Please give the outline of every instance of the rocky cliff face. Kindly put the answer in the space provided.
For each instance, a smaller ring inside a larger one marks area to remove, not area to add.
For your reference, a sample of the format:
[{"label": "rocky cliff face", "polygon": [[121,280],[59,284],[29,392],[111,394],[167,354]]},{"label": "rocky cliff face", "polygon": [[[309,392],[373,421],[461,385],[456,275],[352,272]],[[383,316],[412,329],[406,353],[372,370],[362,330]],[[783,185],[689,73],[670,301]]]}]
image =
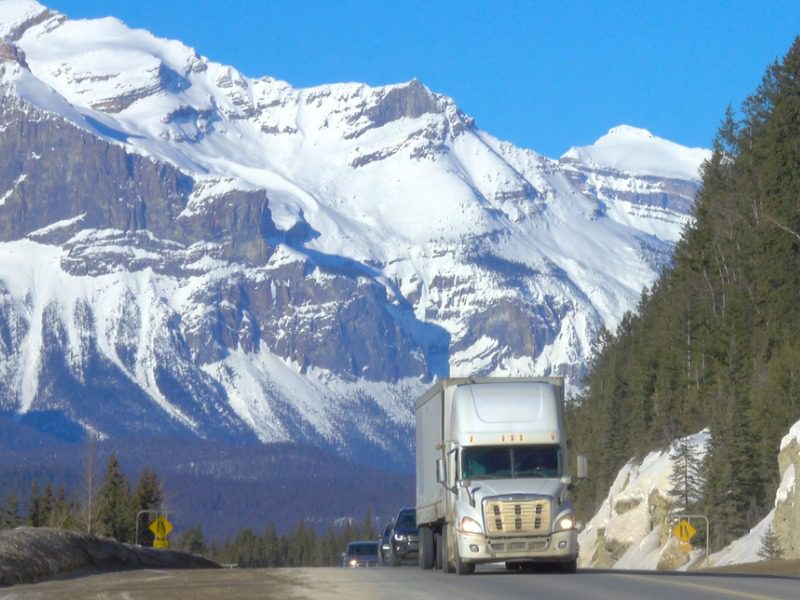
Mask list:
[{"label": "rocky cliff face", "polygon": [[[579,562],[583,567],[602,568],[676,570],[700,558],[698,550],[690,552],[680,547],[671,532],[675,522],[674,499],[669,492],[673,465],[669,451],[655,450],[640,461],[632,460],[621,469],[600,509],[592,516],[579,536],[580,550]],[[689,447],[699,460],[704,456],[709,438],[708,430],[686,438]]]},{"label": "rocky cliff face", "polygon": [[[671,508],[673,500],[668,492],[672,465],[668,452],[653,451],[642,462],[632,461],[622,468],[598,512],[591,518],[580,535],[580,563],[584,567],[675,570],[705,566],[706,557],[701,544],[687,552],[670,533],[675,521]],[[800,464],[800,422],[797,422],[782,440],[778,461],[782,481],[776,493],[774,509],[746,535],[708,557],[708,565],[715,566],[748,563],[766,560],[760,553],[768,530],[775,532],[783,559],[800,559],[800,510],[800,493],[796,484],[796,474]],[[708,441],[708,431],[687,438],[700,458]],[[709,514],[712,529],[715,515]]]},{"label": "rocky cliff face", "polygon": [[[0,210],[0,402],[3,411],[38,416],[43,428],[91,430],[110,436],[148,430],[223,439],[302,440],[367,460],[407,464],[410,459],[413,397],[439,376],[480,374],[563,374],[578,383],[598,329],[613,326],[668,259],[689,214],[702,155],[629,127],[615,130],[613,162],[595,147],[576,149],[557,161],[494,139],[447,98],[414,81],[379,88],[347,83],[300,90],[270,78],[251,79],[178,43],[131,30],[117,20],[73,21],[34,2],[0,4]],[[639,156],[656,151],[661,171],[619,159],[631,143]]]},{"label": "rocky cliff face", "polygon": [[782,441],[778,460],[782,481],[776,496],[774,516],[772,520],[772,526],[777,536],[785,559],[800,559],[800,490],[797,485],[797,475],[800,471],[800,422],[797,422]]}]

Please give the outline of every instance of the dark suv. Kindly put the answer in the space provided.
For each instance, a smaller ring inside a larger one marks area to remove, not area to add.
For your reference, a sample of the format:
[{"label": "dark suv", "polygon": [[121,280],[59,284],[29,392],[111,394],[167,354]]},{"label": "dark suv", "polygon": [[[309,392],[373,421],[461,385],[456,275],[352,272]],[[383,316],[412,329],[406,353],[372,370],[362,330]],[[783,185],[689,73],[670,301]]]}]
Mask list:
[{"label": "dark suv", "polygon": [[412,556],[416,557],[418,552],[418,531],[416,523],[416,512],[414,508],[404,508],[399,513],[393,524],[390,541],[390,546],[389,561],[392,566],[398,566],[402,560]]},{"label": "dark suv", "polygon": [[391,543],[393,532],[393,522],[391,522],[386,525],[382,536],[379,542],[379,558],[382,565],[390,564],[391,548]]}]

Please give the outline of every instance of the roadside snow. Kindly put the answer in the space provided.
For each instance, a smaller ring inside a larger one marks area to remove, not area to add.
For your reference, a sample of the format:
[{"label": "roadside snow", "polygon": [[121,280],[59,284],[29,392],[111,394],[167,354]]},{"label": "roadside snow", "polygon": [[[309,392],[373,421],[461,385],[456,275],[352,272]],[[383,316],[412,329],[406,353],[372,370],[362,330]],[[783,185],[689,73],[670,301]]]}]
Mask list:
[{"label": "roadside snow", "polygon": [[780,449],[782,451],[794,441],[800,446],[800,420],[791,427],[788,434],[782,438]]},{"label": "roadside snow", "polygon": [[[663,523],[656,519],[658,512],[663,520],[670,499],[669,490],[671,486],[669,480],[672,470],[670,450],[650,452],[639,464],[633,459],[621,469],[600,509],[589,521],[579,537],[580,552],[579,563],[585,567],[609,565],[599,563],[609,550],[613,553],[623,551],[611,568],[630,568],[655,569],[664,548],[660,543]],[[710,435],[707,430],[685,437],[694,453],[700,458],[705,454]]]},{"label": "roadside snow", "polygon": [[711,555],[709,560],[710,566],[719,566],[735,564],[756,562],[764,560],[758,556],[758,552],[761,547],[761,538],[771,526],[775,511],[774,509],[744,536],[736,540],[722,550]]}]

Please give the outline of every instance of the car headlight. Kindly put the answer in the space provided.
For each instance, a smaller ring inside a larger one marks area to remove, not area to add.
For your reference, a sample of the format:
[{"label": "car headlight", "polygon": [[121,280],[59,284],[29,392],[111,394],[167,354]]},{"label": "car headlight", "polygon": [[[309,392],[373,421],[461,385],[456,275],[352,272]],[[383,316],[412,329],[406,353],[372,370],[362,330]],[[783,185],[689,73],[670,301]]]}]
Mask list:
[{"label": "car headlight", "polygon": [[561,517],[558,521],[558,530],[569,530],[575,528],[575,519],[573,515],[568,515]]},{"label": "car headlight", "polygon": [[349,565],[353,567],[356,567],[358,563],[357,559],[352,559],[349,561]]},{"label": "car headlight", "polygon": [[481,525],[477,521],[470,517],[463,517],[461,521],[461,530],[468,533],[474,533],[479,534],[483,533]]},{"label": "car headlight", "polygon": [[395,534],[393,538],[397,541],[404,541],[406,536],[402,534]]}]

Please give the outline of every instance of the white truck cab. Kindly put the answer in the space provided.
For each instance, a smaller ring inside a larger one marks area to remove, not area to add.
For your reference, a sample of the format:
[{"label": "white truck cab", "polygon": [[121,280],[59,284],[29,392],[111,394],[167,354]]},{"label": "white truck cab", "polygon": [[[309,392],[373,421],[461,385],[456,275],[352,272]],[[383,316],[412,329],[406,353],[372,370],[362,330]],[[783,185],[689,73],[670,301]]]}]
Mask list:
[{"label": "white truck cab", "polygon": [[[472,378],[443,380],[426,393],[416,402],[417,446],[417,522],[420,538],[419,564],[423,569],[437,567],[449,572],[471,573],[478,563],[503,562],[510,568],[537,561],[555,563],[567,571],[575,571],[578,552],[576,520],[568,494],[574,479],[569,475],[563,412],[564,383],[562,378]],[[577,477],[585,477],[586,459],[579,456]]]}]

